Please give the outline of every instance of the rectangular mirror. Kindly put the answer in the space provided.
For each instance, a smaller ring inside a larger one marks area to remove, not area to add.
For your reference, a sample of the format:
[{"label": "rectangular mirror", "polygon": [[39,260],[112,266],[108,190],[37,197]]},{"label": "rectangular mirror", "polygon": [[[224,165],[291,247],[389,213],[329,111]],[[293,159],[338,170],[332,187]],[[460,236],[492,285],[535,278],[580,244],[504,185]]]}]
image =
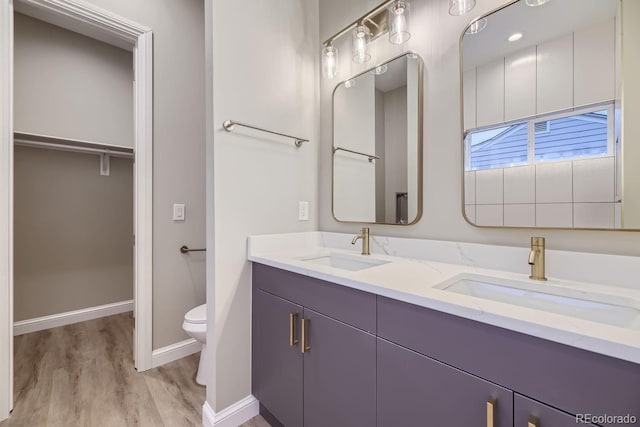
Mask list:
[{"label": "rectangular mirror", "polygon": [[336,221],[406,225],[419,221],[422,210],[422,61],[415,53],[407,53],[337,85],[333,94],[333,214]]},{"label": "rectangular mirror", "polygon": [[631,111],[638,111],[640,95],[636,81],[640,68],[640,53],[637,48],[640,33],[637,27],[640,11],[636,0],[550,0],[546,2],[519,0],[479,19],[467,28],[461,39],[461,65],[463,90],[464,170],[463,210],[466,219],[476,226],[602,229],[640,229],[640,131]]}]

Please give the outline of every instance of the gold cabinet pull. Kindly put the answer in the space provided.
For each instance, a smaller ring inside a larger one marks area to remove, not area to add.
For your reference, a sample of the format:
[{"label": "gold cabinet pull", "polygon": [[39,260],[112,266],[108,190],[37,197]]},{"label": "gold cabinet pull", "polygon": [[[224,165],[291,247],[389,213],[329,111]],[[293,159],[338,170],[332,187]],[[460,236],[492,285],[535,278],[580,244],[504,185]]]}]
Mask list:
[{"label": "gold cabinet pull", "polygon": [[537,418],[533,417],[531,417],[528,423],[528,427],[539,427],[538,420]]},{"label": "gold cabinet pull", "polygon": [[299,315],[300,314],[296,312],[292,312],[289,316],[290,316],[289,321],[289,343],[291,347],[296,346],[299,342],[300,341],[296,339],[295,334],[295,322]]},{"label": "gold cabinet pull", "polygon": [[486,422],[487,427],[494,427],[494,413],[496,402],[495,400],[491,400],[486,402],[486,416],[487,424]]},{"label": "gold cabinet pull", "polygon": [[301,353],[305,353],[309,351],[311,347],[308,344],[308,328],[310,323],[310,319],[302,318],[301,323],[302,328],[301,333],[301,342],[302,340],[301,349]]}]

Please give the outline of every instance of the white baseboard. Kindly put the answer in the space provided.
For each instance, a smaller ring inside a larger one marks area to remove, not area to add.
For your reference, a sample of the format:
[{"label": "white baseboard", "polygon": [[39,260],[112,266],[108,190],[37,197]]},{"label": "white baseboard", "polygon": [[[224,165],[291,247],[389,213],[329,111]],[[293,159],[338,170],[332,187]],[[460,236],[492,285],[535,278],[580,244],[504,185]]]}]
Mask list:
[{"label": "white baseboard", "polygon": [[15,336],[82,322],[108,316],[133,311],[134,307],[134,300],[120,302],[109,304],[57,314],[15,322],[13,325],[13,335]]},{"label": "white baseboard", "polygon": [[202,349],[202,344],[192,338],[167,346],[163,347],[152,352],[152,369],[160,366],[185,357],[201,351]]},{"label": "white baseboard", "polygon": [[259,401],[252,395],[250,395],[217,413],[215,413],[207,401],[203,406],[203,423],[204,427],[237,427],[258,415],[259,413]]}]

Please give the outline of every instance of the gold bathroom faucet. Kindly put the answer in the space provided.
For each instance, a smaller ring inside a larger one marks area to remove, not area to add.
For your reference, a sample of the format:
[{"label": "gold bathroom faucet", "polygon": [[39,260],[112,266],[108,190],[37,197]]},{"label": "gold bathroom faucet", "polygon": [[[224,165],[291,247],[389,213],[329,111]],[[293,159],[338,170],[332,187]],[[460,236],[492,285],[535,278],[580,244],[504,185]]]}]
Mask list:
[{"label": "gold bathroom faucet", "polygon": [[531,274],[528,278],[535,280],[546,281],[547,279],[545,276],[545,238],[541,237],[531,237],[531,250],[529,256],[528,262],[531,266]]},{"label": "gold bathroom faucet", "polygon": [[352,241],[352,245],[355,245],[358,240],[358,239],[362,239],[362,255],[370,255],[370,232],[369,228],[362,228],[361,230],[361,234],[354,237]]}]

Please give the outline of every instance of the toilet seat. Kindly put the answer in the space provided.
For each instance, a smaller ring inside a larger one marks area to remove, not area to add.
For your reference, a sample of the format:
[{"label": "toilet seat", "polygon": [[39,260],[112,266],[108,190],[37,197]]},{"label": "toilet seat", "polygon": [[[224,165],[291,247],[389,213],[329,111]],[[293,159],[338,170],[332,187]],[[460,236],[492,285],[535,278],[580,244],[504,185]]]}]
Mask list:
[{"label": "toilet seat", "polygon": [[206,324],[206,304],[204,304],[194,308],[186,313],[184,320],[189,323],[196,324]]}]

